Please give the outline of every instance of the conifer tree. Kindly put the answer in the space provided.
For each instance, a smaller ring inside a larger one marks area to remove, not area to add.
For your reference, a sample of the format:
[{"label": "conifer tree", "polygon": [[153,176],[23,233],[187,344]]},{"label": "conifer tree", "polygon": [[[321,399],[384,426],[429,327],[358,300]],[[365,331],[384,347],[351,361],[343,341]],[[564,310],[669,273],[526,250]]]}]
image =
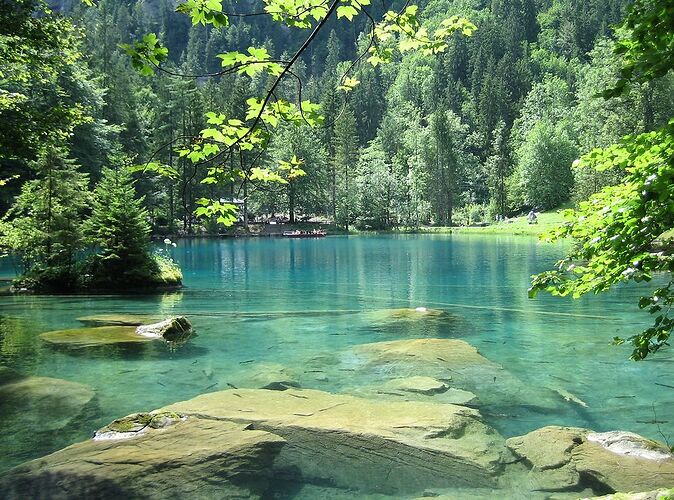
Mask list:
[{"label": "conifer tree", "polygon": [[74,162],[67,158],[66,151],[50,146],[32,166],[37,177],[25,183],[15,203],[0,222],[0,246],[19,257],[24,271],[22,286],[30,288],[54,288],[65,289],[75,287],[77,281],[76,258],[83,245],[81,218],[88,204],[89,194],[87,190],[88,176],[80,172]]},{"label": "conifer tree", "polygon": [[150,228],[147,211],[143,206],[143,198],[137,198],[133,180],[128,172],[121,168],[105,168],[102,177],[94,192],[92,216],[86,221],[86,233],[91,243],[95,246],[96,252],[90,259],[87,268],[91,276],[92,286],[115,287],[124,287],[148,284],[158,272],[158,267],[150,252]]}]

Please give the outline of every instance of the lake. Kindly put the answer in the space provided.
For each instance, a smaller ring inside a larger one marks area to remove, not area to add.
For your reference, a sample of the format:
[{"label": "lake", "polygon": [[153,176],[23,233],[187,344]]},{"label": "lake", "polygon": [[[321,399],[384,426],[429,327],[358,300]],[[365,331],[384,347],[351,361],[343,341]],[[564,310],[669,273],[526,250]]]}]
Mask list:
[{"label": "lake", "polygon": [[[155,295],[35,296],[0,296],[0,364],[24,374],[63,379],[94,387],[97,406],[88,418],[58,433],[48,432],[39,440],[0,438],[0,470],[90,436],[93,431],[118,417],[137,411],[146,411],[208,392],[245,384],[251,373],[286,367],[296,372],[302,386],[337,393],[374,382],[343,368],[351,345],[416,337],[458,338],[471,343],[485,357],[503,367],[528,387],[527,404],[513,405],[493,401],[480,408],[487,422],[506,436],[519,435],[545,425],[555,424],[585,427],[600,431],[616,429],[630,430],[658,440],[674,438],[674,421],[669,420],[674,398],[674,353],[671,349],[638,363],[629,361],[630,346],[609,346],[613,336],[630,336],[650,320],[637,310],[638,287],[624,287],[611,293],[575,301],[544,296],[532,301],[526,295],[530,275],[550,268],[563,253],[563,245],[545,245],[526,237],[467,235],[330,236],[323,239],[196,239],[180,241],[171,252],[183,268],[185,289],[178,292]],[[185,315],[192,321],[197,334],[181,346],[155,342],[151,345],[70,350],[52,348],[37,337],[45,331],[80,327],[79,316],[122,313]],[[447,312],[445,320],[428,322],[389,321],[384,310],[419,307]],[[49,414],[21,416],[0,401],[3,424],[38,435]],[[575,397],[576,401],[560,399],[554,408],[538,403],[538,393],[544,390]]]}]

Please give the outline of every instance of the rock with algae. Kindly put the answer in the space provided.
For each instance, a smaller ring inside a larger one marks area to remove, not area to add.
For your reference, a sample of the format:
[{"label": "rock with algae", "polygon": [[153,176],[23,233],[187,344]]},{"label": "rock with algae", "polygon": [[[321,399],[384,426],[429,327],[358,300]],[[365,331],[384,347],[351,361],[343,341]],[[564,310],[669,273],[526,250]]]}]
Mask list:
[{"label": "rock with algae", "polygon": [[160,339],[172,342],[185,341],[193,333],[192,326],[185,317],[175,317],[154,324],[138,326],[110,326],[88,327],[47,332],[40,335],[41,339],[51,345],[76,349],[106,345],[127,344],[140,344]]},{"label": "rock with algae", "polygon": [[138,326],[136,329],[136,333],[141,336],[149,338],[162,338],[168,341],[177,341],[187,337],[192,334],[192,324],[183,316],[178,316],[155,323],[151,324]]},{"label": "rock with algae", "polygon": [[95,433],[93,440],[116,439],[120,439],[130,437],[135,437],[152,429],[156,429],[165,428],[178,422],[184,419],[182,416],[174,412],[154,412],[150,413],[136,413],[115,420]]}]

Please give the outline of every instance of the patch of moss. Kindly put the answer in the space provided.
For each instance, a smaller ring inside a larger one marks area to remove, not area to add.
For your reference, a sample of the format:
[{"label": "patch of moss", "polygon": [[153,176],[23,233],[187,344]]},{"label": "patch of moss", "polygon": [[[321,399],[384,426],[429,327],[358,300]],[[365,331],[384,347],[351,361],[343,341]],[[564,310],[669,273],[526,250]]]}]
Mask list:
[{"label": "patch of moss", "polygon": [[148,413],[136,413],[116,420],[106,426],[106,430],[117,432],[137,432],[148,426],[152,420],[152,415]]},{"label": "patch of moss", "polygon": [[153,274],[152,278],[155,283],[171,286],[172,285],[179,285],[182,283],[183,275],[181,270],[177,263],[176,263],[171,259],[162,255],[154,254],[153,257],[156,265],[157,271]]}]

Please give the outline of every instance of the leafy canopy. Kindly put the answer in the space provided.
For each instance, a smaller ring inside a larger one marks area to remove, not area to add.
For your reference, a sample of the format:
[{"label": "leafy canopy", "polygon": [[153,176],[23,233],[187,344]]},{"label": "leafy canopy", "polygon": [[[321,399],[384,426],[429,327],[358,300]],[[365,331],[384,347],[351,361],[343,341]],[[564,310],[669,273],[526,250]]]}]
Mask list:
[{"label": "leafy canopy", "polygon": [[[674,303],[674,153],[674,119],[663,129],[638,135],[628,136],[610,147],[596,149],[578,159],[577,166],[602,171],[614,169],[624,172],[621,185],[606,187],[573,210],[565,210],[566,223],[546,237],[551,241],[571,236],[575,243],[568,255],[557,263],[556,269],[533,276],[530,297],[544,290],[555,295],[579,297],[585,294],[603,292],[616,284],[629,281],[649,282],[658,274],[664,273],[668,280],[665,285],[656,287],[639,301],[639,308],[648,310],[655,318],[651,327],[627,339],[615,338],[615,343],[631,342],[634,348],[631,357],[635,360],[643,359],[668,343],[674,323],[669,311]],[[674,11],[669,2],[661,0],[636,0],[624,22],[627,36],[617,44],[617,52],[625,56],[620,79],[615,87],[604,92],[609,97],[625,92],[632,81],[648,81],[663,75],[674,67]]]}]

